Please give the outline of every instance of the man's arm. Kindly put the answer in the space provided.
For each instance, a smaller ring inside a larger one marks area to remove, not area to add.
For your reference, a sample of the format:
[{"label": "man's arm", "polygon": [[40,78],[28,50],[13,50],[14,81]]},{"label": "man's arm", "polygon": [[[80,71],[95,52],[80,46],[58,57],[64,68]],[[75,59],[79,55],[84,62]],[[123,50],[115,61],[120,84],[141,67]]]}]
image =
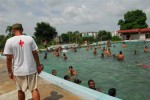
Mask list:
[{"label": "man's arm", "polygon": [[43,69],[40,63],[38,54],[36,50],[34,51],[32,51],[37,67],[37,71],[39,75]]},{"label": "man's arm", "polygon": [[7,68],[10,80],[11,79],[13,79],[13,75],[12,66],[12,55],[6,55],[6,58]]}]

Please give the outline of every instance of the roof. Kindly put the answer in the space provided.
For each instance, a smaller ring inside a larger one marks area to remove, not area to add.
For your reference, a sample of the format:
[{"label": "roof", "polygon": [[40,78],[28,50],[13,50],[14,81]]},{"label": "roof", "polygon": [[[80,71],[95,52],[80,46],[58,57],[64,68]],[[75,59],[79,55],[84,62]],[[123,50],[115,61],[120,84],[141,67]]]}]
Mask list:
[{"label": "roof", "polygon": [[123,30],[119,30],[116,32],[121,33],[145,33],[150,32],[150,28],[144,28],[142,29],[135,29]]}]

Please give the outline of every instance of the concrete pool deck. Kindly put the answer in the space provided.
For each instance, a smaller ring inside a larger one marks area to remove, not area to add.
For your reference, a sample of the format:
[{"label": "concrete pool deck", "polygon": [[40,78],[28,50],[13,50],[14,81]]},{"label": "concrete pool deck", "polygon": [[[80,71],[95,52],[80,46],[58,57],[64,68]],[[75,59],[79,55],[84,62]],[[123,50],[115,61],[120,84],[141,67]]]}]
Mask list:
[{"label": "concrete pool deck", "polygon": [[[81,98],[77,96],[76,96],[69,92],[65,90],[58,87],[59,86],[54,85],[43,79],[39,77],[38,82],[38,88],[40,93],[41,99],[42,100],[81,100]],[[15,81],[9,79],[7,73],[6,64],[5,60],[1,59],[0,60],[0,100],[15,100],[19,99],[17,97],[17,93],[15,85]],[[26,93],[27,97],[27,100],[32,100],[31,98],[31,94],[28,90]]]}]

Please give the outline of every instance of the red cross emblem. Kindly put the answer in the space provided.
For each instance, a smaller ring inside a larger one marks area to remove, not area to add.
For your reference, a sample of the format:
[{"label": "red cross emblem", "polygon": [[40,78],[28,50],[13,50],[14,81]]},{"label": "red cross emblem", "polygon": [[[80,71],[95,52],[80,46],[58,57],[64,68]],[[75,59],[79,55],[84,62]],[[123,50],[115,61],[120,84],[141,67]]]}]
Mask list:
[{"label": "red cross emblem", "polygon": [[20,40],[19,45],[22,47],[24,43],[22,40]]}]

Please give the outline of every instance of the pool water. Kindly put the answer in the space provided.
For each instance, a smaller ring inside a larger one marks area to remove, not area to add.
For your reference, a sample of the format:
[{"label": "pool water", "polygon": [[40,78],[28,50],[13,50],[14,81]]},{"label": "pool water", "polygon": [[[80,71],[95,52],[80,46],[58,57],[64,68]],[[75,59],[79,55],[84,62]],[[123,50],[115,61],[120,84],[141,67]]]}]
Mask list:
[{"label": "pool water", "polygon": [[[141,64],[150,65],[150,52],[146,53],[143,52],[145,46],[148,46],[150,49],[150,44],[149,42],[145,43],[141,43],[135,42],[137,43],[127,43],[127,48],[123,48],[121,47],[122,43],[112,44],[111,50],[112,54],[116,54],[116,55],[121,51],[122,51],[125,57],[124,61],[118,61],[112,57],[108,57],[100,58],[101,53],[102,53],[101,49],[97,49],[97,56],[93,56],[93,51],[94,47],[88,51],[87,51],[83,48],[77,49],[77,52],[69,51],[66,54],[68,58],[68,60],[64,61],[63,59],[59,57],[55,57],[52,53],[48,53],[48,57],[45,61],[43,58],[44,56],[44,52],[40,54],[39,53],[41,63],[45,66],[44,70],[46,72],[51,73],[52,69],[56,69],[57,71],[57,76],[63,78],[63,76],[67,74],[67,71],[69,66],[73,66],[76,70],[78,75],[78,78],[82,81],[81,85],[88,87],[87,83],[89,79],[93,79],[95,81],[96,85],[97,88],[101,88],[102,92],[107,94],[110,87],[111,88],[116,88],[117,92],[117,97],[122,99],[125,100],[149,100],[150,98],[150,68],[143,68],[138,65]],[[136,50],[138,54],[134,55],[134,54],[134,50]],[[101,45],[102,48],[106,45]],[[115,47],[112,46],[115,45]]]}]

